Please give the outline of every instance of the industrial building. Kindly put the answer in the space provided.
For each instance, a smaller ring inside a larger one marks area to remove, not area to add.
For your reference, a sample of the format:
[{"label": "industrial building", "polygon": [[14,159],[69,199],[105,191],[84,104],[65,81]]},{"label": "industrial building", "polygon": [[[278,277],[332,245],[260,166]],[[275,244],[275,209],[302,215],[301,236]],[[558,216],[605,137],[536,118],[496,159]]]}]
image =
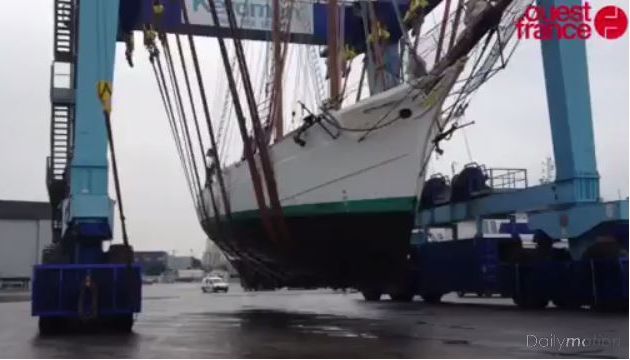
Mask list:
[{"label": "industrial building", "polygon": [[33,266],[41,261],[41,250],[51,242],[51,211],[49,203],[45,202],[15,201],[0,200],[0,288],[20,286],[28,286],[32,275]]},{"label": "industrial building", "polygon": [[167,262],[167,266],[169,270],[176,270],[174,271],[180,270],[197,269],[201,268],[201,261],[191,256],[181,256],[169,255]]},{"label": "industrial building", "polygon": [[164,251],[134,251],[134,261],[140,265],[142,269],[144,275],[155,276],[160,275],[167,270],[168,254]]}]

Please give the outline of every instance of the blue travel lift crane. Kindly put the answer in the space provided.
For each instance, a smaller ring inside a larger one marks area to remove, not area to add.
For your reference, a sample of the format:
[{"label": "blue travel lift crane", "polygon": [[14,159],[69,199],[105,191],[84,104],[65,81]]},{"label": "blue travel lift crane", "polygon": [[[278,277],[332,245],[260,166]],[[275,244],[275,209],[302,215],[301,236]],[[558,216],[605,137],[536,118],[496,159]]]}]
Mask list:
[{"label": "blue travel lift crane", "polygon": [[[104,253],[103,243],[113,238],[114,201],[108,196],[108,138],[113,149],[107,113],[110,103],[116,41],[121,39],[120,26],[141,29],[152,17],[152,0],[54,0],[54,59],[51,69],[51,149],[47,164],[47,184],[53,215],[53,243],[42,252],[42,265],[35,266],[33,278],[32,313],[39,318],[40,332],[50,333],[69,329],[76,325],[93,325],[129,332],[133,324],[133,316],[141,309],[141,282],[139,265],[133,264],[133,252],[127,241],[123,218],[123,244],[114,244]],[[507,245],[503,240],[478,238],[450,243],[465,249],[456,252],[445,243],[415,242],[414,263],[414,291],[431,301],[450,291],[493,288],[512,295],[523,305],[532,305],[541,293],[522,280],[531,278],[536,271],[562,278],[575,287],[572,291],[583,291],[583,283],[592,284],[590,290],[579,294],[589,304],[605,302],[611,295],[628,298],[627,282],[628,200],[601,204],[599,200],[599,178],[596,168],[584,41],[543,41],[543,55],[555,158],[558,170],[556,182],[515,191],[495,191],[486,187],[481,196],[473,191],[486,182],[474,180],[475,176],[460,176],[459,187],[464,189],[462,198],[445,203],[431,201],[419,210],[417,224],[426,233],[430,227],[451,227],[458,222],[475,219],[480,230],[483,219],[523,212],[529,214],[529,228],[537,230],[538,241],[568,238],[573,259],[579,259],[595,244],[621,244],[621,250],[606,258],[601,266],[592,259],[586,260],[587,268],[577,261],[562,262],[504,263],[498,253]],[[165,32],[211,36],[228,34],[215,26],[182,23],[180,0],[166,3],[162,25]],[[290,43],[325,44],[326,4],[313,4],[313,34],[291,34]],[[241,32],[243,39],[269,39],[269,32],[249,29]],[[458,277],[457,271],[465,271],[479,279],[460,277],[465,282],[442,281],[446,277]],[[542,5],[577,4],[579,0],[541,0]],[[608,276],[611,272],[625,277],[625,289]],[[192,1],[193,11],[202,6],[204,1]],[[438,192],[426,194],[429,199],[440,198]],[[454,271],[445,270],[444,264],[454,264]],[[118,208],[122,210],[117,180]],[[115,181],[118,172],[113,158]],[[468,173],[479,173],[472,166]],[[430,287],[440,283],[445,286],[435,288]]]},{"label": "blue travel lift crane", "polygon": [[[552,40],[541,42],[547,98],[556,171],[555,182],[527,187],[526,171],[515,169],[490,169],[471,163],[449,181],[442,176],[434,176],[427,181],[416,220],[418,232],[412,237],[413,249],[414,293],[419,294],[428,302],[439,302],[442,295],[450,292],[488,294],[497,293],[513,298],[516,304],[525,308],[544,308],[551,299],[556,306],[573,308],[585,305],[605,309],[628,308],[628,199],[608,202],[600,201],[599,176],[596,163],[585,40]],[[483,225],[485,219],[510,219],[504,226],[512,236],[508,238],[483,236]],[[476,223],[476,235],[471,239],[457,239],[457,224],[465,221]],[[440,228],[452,229],[454,241],[429,241],[431,230]],[[537,0],[542,7],[581,5],[580,0]],[[521,235],[533,234],[534,249],[523,248]],[[527,214],[528,225],[523,227],[515,221],[516,214]],[[555,245],[563,239],[568,240],[568,249],[559,249]]]}]

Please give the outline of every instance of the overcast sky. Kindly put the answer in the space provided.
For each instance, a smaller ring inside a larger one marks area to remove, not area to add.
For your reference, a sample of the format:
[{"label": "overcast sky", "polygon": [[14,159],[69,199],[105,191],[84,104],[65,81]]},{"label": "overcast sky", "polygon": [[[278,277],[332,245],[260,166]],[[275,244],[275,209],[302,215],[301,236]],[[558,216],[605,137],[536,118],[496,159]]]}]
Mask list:
[{"label": "overcast sky", "polygon": [[[176,250],[178,254],[200,253],[205,246],[205,236],[198,223],[163,112],[148,63],[139,55],[135,69],[129,69],[124,61],[123,48],[119,45],[117,52],[113,117],[130,237],[137,250]],[[0,13],[0,43],[1,47],[0,86],[0,199],[46,201],[45,160],[49,153],[49,68],[52,58],[52,0],[33,0],[7,2]],[[528,169],[531,182],[536,182],[541,173],[541,162],[548,156],[553,156],[539,45],[534,39],[522,42],[507,69],[495,77],[476,93],[466,115],[466,120],[474,120],[477,124],[459,133],[449,142],[442,145],[446,153],[440,158],[433,157],[430,170],[450,174],[452,161],[457,171],[470,160],[466,148],[466,139],[473,159],[490,167],[520,167]],[[603,40],[596,36],[587,42],[594,127],[602,196],[608,200],[628,196],[628,34],[620,40]],[[205,72],[212,73],[218,69],[219,55],[212,39],[198,42]],[[605,4],[615,4],[627,10],[627,2],[616,0]]]}]

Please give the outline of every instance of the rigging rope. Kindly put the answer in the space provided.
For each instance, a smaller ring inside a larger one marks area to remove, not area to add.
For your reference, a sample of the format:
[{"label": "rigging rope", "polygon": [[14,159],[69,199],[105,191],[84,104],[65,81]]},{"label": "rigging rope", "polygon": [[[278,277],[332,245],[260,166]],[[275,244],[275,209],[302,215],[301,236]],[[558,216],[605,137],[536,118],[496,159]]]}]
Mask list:
[{"label": "rigging rope", "polygon": [[158,66],[161,67],[161,65],[158,58],[157,65],[155,61],[151,61],[152,67],[166,114],[167,114],[167,118],[176,147],[177,153],[184,171],[186,183],[192,199],[195,201],[196,197],[189,176],[189,172],[182,150],[181,142],[176,129],[174,126],[174,115],[171,102],[167,92],[163,71],[158,70]]},{"label": "rigging rope", "polygon": [[[253,185],[256,202],[261,215],[261,219],[266,232],[271,239],[276,239],[275,231],[268,212],[263,191],[260,175],[253,156],[254,147],[250,143],[245,122],[245,119],[238,96],[234,75],[230,66],[226,47],[222,36],[217,36],[222,60],[225,68],[229,86],[236,114],[237,121],[244,146],[244,151]],[[219,21],[215,5],[214,0],[210,0],[209,3],[214,23],[219,23]],[[184,19],[187,21],[187,14]],[[230,7],[231,3],[226,5]]]},{"label": "rigging rope", "polygon": [[[212,152],[212,156],[214,160],[214,164],[217,170],[217,177],[224,206],[225,214],[228,218],[231,218],[231,208],[229,198],[227,194],[221,167],[220,160],[218,156],[218,147],[212,125],[205,89],[201,76],[201,72],[195,44],[192,34],[187,34],[192,58],[201,98],[206,122],[210,138]],[[185,4],[183,0],[181,1],[182,9],[185,24],[190,24]]]},{"label": "rigging rope", "polygon": [[[109,145],[112,165],[114,182],[118,208],[121,225],[121,230],[123,238],[123,242],[126,247],[129,247],[129,241],[126,223],[126,218],[124,212],[118,167],[110,117],[111,109],[112,87],[110,82],[106,81],[100,81],[97,85],[97,93],[102,105]],[[130,265],[131,259],[127,259],[127,264]]]},{"label": "rigging rope", "polygon": [[115,148],[113,138],[110,116],[109,112],[105,111],[104,113],[107,131],[110,147],[111,158],[115,188],[119,213],[121,224],[121,230],[124,244],[127,248],[129,245],[129,238],[126,225],[126,218],[124,212],[120,182]]},{"label": "rigging rope", "polygon": [[[250,263],[254,263],[253,267],[264,273],[267,273],[270,277],[278,279],[283,279],[283,277],[278,273],[273,272],[272,270],[265,267],[261,265],[261,261],[253,257],[248,254],[240,254],[236,251],[227,243],[222,243],[219,245],[223,245],[223,250],[230,254],[235,255],[242,257],[244,256]],[[215,220],[218,225],[219,232],[222,234],[224,233],[224,229],[220,224],[219,214],[220,212],[216,204],[214,192],[212,186],[207,187],[210,196],[212,200],[211,203],[215,216]],[[200,192],[198,194],[200,205],[197,209],[203,212],[206,219],[208,218],[207,213],[203,199]],[[166,49],[165,53],[169,52]],[[180,148],[183,145],[179,145]],[[221,234],[220,237],[224,237]]]},{"label": "rigging rope", "polygon": [[[289,235],[283,215],[272,165],[267,149],[267,145],[264,131],[261,125],[256,106],[255,100],[245,57],[239,35],[236,23],[233,5],[231,0],[225,0],[225,6],[228,20],[239,64],[243,84],[253,126],[255,142],[257,142],[266,187],[272,212],[277,222],[281,238],[285,240],[289,240]],[[209,0],[212,5],[213,18],[217,18],[213,0]]]},{"label": "rigging rope", "polygon": [[[203,153],[204,149],[201,133],[199,121],[198,117],[191,88],[190,80],[186,63],[183,54],[182,46],[179,35],[176,35],[176,41],[177,49],[185,81],[187,92],[190,102],[190,106],[193,117],[197,139],[201,155],[202,160],[206,168],[209,166]],[[203,208],[205,211],[205,206]]]},{"label": "rigging rope", "polygon": [[422,90],[411,87],[405,95],[394,103],[390,105],[388,111],[380,118],[376,121],[375,125],[369,127],[363,128],[350,128],[342,126],[335,121],[333,121],[328,117],[332,117],[328,111],[323,111],[327,115],[322,118],[328,123],[335,127],[339,130],[350,132],[366,132],[365,136],[370,132],[376,130],[381,129],[390,125],[400,119],[400,116],[396,117],[389,121],[385,123],[381,124],[381,122],[387,118],[395,108],[396,108],[405,100],[411,96],[415,89],[422,93]]},{"label": "rigging rope", "polygon": [[[227,127],[227,135],[223,135],[226,137],[221,143],[220,153],[221,155],[222,161],[226,162],[227,160],[229,145],[233,136],[235,128],[229,120],[231,119],[234,112],[234,103],[232,99],[232,95],[229,87],[225,93],[224,104],[221,115],[221,124]],[[233,55],[230,61],[230,69],[234,69],[234,75],[238,74],[238,69],[235,68],[236,60],[236,55]],[[237,94],[240,90],[240,83],[237,83],[235,90]]]},{"label": "rigging rope", "polygon": [[[225,94],[223,101],[222,112],[221,110],[219,128],[217,138],[218,136],[218,142],[222,145],[222,139],[225,133],[226,129],[226,125],[230,125],[229,124],[228,120],[232,110],[231,106],[232,106],[229,89],[225,88],[227,89],[220,91]],[[236,62],[236,58],[234,55],[230,61],[231,68],[234,68]],[[237,84],[237,90],[239,88]]]},{"label": "rigging rope", "polygon": [[[163,36],[161,40],[168,69],[175,95],[175,102],[179,112],[179,125],[182,135],[183,135],[184,151],[187,157],[187,161],[194,174],[193,184],[195,185],[195,194],[198,198],[199,203],[203,202],[200,197],[201,191],[201,186],[199,174],[195,158],[185,112],[183,107],[183,103],[179,86],[175,72],[175,69],[171,52],[167,37]],[[201,151],[203,154],[203,147]]]},{"label": "rigging rope", "polygon": [[[164,34],[160,34],[170,81],[170,88],[161,63],[160,53],[155,44],[155,32],[151,26],[146,26],[145,31],[145,44],[150,55],[150,61],[174,140],[179,158],[184,170],[187,185],[197,209],[204,213],[203,219],[208,219],[195,158],[195,153],[190,134],[183,100],[179,86],[173,58],[168,41]],[[282,275],[267,266],[260,260],[246,253],[239,253],[227,242],[222,242],[218,245],[228,254],[235,254],[249,264],[256,270],[272,279],[283,279]],[[186,65],[184,59],[181,44],[177,36],[178,50],[196,130],[198,143],[203,156],[203,143]],[[213,148],[217,149],[209,116],[207,104],[194,43],[191,36],[189,35],[190,46],[207,122]],[[215,200],[214,190],[212,186],[208,186],[208,191],[213,209],[220,238],[223,238],[224,229],[219,217],[220,211]],[[224,198],[225,213],[230,220],[230,212],[228,201],[223,184],[219,161],[215,150],[214,156],[217,167],[219,180]],[[124,227],[124,215],[121,209],[124,236],[126,240],[126,227]],[[110,103],[103,101],[104,109],[110,109]],[[114,169],[116,180],[118,177],[114,157]],[[171,99],[170,91],[175,94]],[[113,143],[110,139],[111,145],[113,154]],[[116,192],[120,194],[119,185]],[[174,108],[177,107],[178,117]]]}]

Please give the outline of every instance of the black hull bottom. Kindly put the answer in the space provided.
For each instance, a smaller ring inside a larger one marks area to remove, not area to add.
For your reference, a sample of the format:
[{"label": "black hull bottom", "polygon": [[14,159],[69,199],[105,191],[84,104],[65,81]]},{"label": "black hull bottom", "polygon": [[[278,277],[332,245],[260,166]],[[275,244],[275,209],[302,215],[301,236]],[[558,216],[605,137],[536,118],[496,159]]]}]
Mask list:
[{"label": "black hull bottom", "polygon": [[[284,217],[292,240],[287,244],[272,242],[265,232],[259,218],[241,219],[235,218],[231,224],[224,222],[218,228],[213,221],[205,224],[204,228],[210,237],[227,252],[236,255],[237,260],[233,262],[240,274],[243,285],[251,289],[288,287],[310,287],[353,288],[364,289],[381,288],[395,279],[399,279],[406,269],[409,241],[413,224],[413,214],[408,211],[401,212],[337,214],[295,217]],[[219,231],[228,235],[220,237]]]}]

